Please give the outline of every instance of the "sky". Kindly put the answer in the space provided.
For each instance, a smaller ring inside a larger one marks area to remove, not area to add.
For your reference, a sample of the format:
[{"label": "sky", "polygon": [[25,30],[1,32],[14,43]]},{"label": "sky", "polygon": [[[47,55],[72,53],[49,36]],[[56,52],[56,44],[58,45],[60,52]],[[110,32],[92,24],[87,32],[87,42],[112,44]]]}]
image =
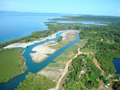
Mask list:
[{"label": "sky", "polygon": [[103,15],[116,16],[120,16],[120,0],[0,0],[0,11],[8,11],[25,12],[42,13],[56,13],[73,14],[80,14],[97,15]]}]

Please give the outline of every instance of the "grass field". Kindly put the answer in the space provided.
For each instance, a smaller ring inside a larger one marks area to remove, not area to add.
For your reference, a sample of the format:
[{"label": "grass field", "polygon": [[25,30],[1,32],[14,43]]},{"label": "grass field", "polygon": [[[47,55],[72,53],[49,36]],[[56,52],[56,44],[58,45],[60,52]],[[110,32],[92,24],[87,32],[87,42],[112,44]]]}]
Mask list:
[{"label": "grass field", "polygon": [[27,68],[25,64],[25,58],[22,56],[23,50],[15,48],[16,49],[11,49],[1,50],[0,53],[0,83],[3,82],[7,82],[11,79],[20,74],[24,72]]}]

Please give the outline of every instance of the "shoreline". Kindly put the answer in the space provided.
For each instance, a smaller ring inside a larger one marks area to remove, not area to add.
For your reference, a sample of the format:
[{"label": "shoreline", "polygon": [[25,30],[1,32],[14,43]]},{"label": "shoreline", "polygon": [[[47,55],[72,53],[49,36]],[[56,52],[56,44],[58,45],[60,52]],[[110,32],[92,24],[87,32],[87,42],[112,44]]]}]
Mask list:
[{"label": "shoreline", "polygon": [[[51,39],[56,37],[56,34],[61,33],[59,32],[63,32],[61,31],[63,30],[59,31],[47,37],[40,38],[39,40],[36,40],[32,42],[24,43],[15,43],[8,45],[2,48],[5,49],[16,48],[20,47],[25,48],[33,44],[38,43],[44,41],[48,39]],[[67,31],[66,29],[65,31]]]}]

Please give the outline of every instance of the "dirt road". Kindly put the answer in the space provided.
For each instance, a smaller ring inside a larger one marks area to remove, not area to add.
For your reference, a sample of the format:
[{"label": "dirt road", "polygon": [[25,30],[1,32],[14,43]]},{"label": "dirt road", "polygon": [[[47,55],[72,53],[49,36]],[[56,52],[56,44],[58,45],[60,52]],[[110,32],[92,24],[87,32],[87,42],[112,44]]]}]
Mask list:
[{"label": "dirt road", "polygon": [[100,67],[96,58],[93,58],[94,63],[96,66],[97,67],[103,72],[104,72],[101,67]]},{"label": "dirt road", "polygon": [[67,62],[66,66],[64,71],[57,84],[55,90],[59,90],[60,83],[61,81],[68,71],[69,64],[71,63],[74,58],[75,58],[80,54],[82,54],[82,52],[80,52],[80,48],[79,47],[78,52],[72,59]]}]

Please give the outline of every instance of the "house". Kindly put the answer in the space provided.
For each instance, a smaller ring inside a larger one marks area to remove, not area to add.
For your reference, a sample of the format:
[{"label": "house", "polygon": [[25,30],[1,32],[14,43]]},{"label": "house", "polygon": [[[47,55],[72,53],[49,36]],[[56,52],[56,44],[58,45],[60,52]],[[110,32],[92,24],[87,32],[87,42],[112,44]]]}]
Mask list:
[{"label": "house", "polygon": [[82,70],[81,69],[80,74],[84,74],[85,72],[86,71]]}]

